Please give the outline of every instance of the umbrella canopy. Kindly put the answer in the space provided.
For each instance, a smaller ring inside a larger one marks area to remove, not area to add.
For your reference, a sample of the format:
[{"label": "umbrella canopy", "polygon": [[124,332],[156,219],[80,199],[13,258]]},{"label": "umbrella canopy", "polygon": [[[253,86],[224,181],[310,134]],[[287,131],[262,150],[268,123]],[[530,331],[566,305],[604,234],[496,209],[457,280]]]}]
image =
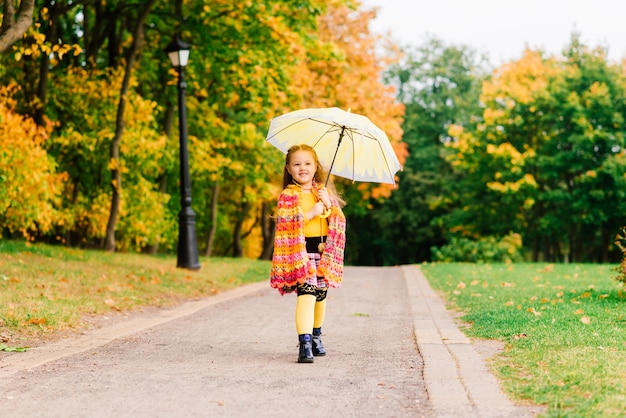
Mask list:
[{"label": "umbrella canopy", "polygon": [[335,107],[331,108],[308,108],[287,113],[271,120],[266,140],[284,153],[292,146],[302,144],[310,145],[316,152],[321,162],[330,173],[355,181],[395,184],[394,176],[401,166],[386,134],[366,117]]}]

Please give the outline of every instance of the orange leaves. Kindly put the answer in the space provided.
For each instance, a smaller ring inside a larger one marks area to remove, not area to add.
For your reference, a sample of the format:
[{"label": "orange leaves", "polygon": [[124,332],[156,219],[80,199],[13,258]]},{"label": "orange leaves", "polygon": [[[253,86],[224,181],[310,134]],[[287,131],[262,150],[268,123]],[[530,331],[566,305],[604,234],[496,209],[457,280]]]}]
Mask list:
[{"label": "orange leaves", "polygon": [[28,324],[33,325],[42,325],[46,324],[47,320],[46,318],[31,317],[27,322]]}]

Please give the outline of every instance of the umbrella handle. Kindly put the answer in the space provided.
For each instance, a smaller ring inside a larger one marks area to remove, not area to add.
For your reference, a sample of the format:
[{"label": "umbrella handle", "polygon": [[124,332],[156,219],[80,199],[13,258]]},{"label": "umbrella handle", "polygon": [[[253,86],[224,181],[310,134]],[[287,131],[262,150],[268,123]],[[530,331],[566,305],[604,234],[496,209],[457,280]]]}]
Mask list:
[{"label": "umbrella handle", "polygon": [[323,218],[327,218],[329,217],[331,213],[331,209],[329,208],[325,210],[325,212],[319,215],[318,216],[318,217]]}]

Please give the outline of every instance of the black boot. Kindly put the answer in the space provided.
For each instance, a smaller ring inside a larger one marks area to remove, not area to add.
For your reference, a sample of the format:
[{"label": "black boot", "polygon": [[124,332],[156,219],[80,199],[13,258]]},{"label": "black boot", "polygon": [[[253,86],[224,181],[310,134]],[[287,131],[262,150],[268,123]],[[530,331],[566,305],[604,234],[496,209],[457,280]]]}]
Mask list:
[{"label": "black boot", "polygon": [[314,359],[312,349],[312,339],[311,334],[303,334],[299,336],[299,350],[298,363],[313,363]]},{"label": "black boot", "polygon": [[314,356],[324,356],[326,355],[326,351],[322,343],[321,338],[321,328],[314,328],[313,330],[312,341],[312,351]]}]

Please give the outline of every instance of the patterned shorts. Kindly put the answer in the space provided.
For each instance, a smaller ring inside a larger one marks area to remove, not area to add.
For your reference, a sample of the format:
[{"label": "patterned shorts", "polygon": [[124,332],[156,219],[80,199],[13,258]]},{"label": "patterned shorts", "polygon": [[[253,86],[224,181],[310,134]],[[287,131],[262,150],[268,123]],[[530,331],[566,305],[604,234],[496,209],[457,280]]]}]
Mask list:
[{"label": "patterned shorts", "polygon": [[[316,276],[318,277],[311,277],[307,278],[306,284],[314,286],[317,288],[326,288],[327,286],[325,281],[323,277]],[[314,265],[316,272],[319,266],[321,258],[321,253],[307,253],[308,256],[311,262]]]}]

